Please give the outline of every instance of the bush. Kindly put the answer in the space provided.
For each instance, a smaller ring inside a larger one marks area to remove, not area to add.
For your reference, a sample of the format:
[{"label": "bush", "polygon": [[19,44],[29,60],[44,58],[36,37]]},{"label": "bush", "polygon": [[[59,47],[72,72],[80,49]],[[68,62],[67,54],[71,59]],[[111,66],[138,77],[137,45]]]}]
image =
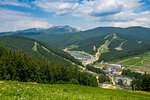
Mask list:
[{"label": "bush", "polygon": [[70,82],[70,84],[74,84],[78,85],[79,83],[77,79],[71,79]]}]

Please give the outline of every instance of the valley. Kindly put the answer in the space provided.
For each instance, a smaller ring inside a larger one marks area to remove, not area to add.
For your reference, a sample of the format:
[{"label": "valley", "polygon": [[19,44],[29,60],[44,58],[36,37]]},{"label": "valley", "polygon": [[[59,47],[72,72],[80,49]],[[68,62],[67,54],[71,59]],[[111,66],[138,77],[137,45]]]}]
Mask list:
[{"label": "valley", "polygon": [[[83,38],[83,39],[76,37],[75,33],[62,33],[66,36],[64,41],[62,36],[60,39],[61,33],[51,34],[50,40],[55,37],[55,39],[60,38],[57,42],[58,45],[62,45],[59,40],[64,43],[64,48],[59,48],[59,49],[49,45],[44,43],[45,41],[41,42],[39,38],[36,40],[32,38],[38,35],[30,36],[28,32],[28,37],[10,35],[12,36],[0,36],[0,45],[4,46],[5,48],[10,49],[17,51],[21,51],[22,53],[26,53],[32,56],[36,57],[42,61],[46,59],[45,64],[49,64],[49,60],[51,64],[55,64],[50,66],[52,67],[51,71],[48,67],[44,68],[42,74],[47,76],[41,78],[40,83],[38,79],[32,82],[38,84],[41,83],[46,83],[44,82],[50,83],[54,82],[55,83],[60,84],[64,83],[67,88],[67,84],[76,84],[92,86],[97,87],[98,91],[104,88],[114,89],[110,91],[116,91],[119,89],[126,89],[132,93],[131,89],[133,89],[131,82],[139,75],[139,77],[145,73],[150,73],[150,68],[149,64],[150,58],[150,54],[149,41],[141,38],[138,38],[118,33],[113,33],[97,35],[89,37]],[[126,70],[134,74],[126,76],[122,74]],[[74,79],[67,77],[64,75],[73,75]],[[53,74],[51,75],[44,71],[49,70]],[[61,91],[63,99],[65,94]],[[55,78],[52,81],[49,77]],[[106,99],[112,98],[108,96],[108,98],[103,97]],[[48,36],[43,33],[43,36]],[[56,68],[53,69],[53,66],[56,66]],[[92,97],[85,96],[87,97],[87,99]],[[67,39],[67,38],[69,38],[69,44]],[[5,80],[4,83],[8,83]],[[125,99],[121,96],[120,98]],[[42,66],[37,66],[40,68]],[[64,73],[67,71],[69,73]],[[31,38],[27,38],[29,37],[33,37]],[[31,73],[31,77],[33,77],[32,75]],[[74,76],[78,75],[78,77]],[[90,80],[94,80],[94,82]],[[72,68],[74,69],[67,69]],[[45,80],[43,79],[48,78]],[[13,82],[9,84],[12,84]],[[39,37],[42,38],[44,37]],[[123,90],[118,90],[121,91]]]},{"label": "valley", "polygon": [[150,100],[150,19],[150,0],[0,0],[0,100]]},{"label": "valley", "polygon": [[[122,39],[117,36],[119,34],[111,34],[104,36],[104,44],[100,45],[100,47],[97,47],[97,48],[96,47],[97,46],[93,45],[90,47],[94,47],[96,48],[97,49],[95,53],[94,55],[87,52],[83,50],[80,51],[74,51],[73,51],[75,47],[75,50],[76,50],[76,47],[79,48],[79,50],[81,49],[80,48],[79,46],[69,46],[69,47],[63,50],[67,51],[65,52],[72,53],[84,56],[88,56],[91,58],[86,59],[85,58],[82,62],[84,66],[88,65],[89,64],[93,64],[91,63],[97,62],[103,53],[111,52],[112,49],[119,51],[123,51],[125,49],[123,48],[124,44],[128,41],[123,39]],[[115,44],[111,44],[115,41],[119,41],[118,40],[120,41],[116,47],[111,48],[109,48],[113,46],[110,46]],[[102,60],[101,63],[103,62]],[[107,39],[108,38],[110,39]],[[72,48],[69,48],[70,47]],[[94,53],[94,50],[93,51]]]},{"label": "valley", "polygon": [[[141,73],[144,74],[144,72],[149,73],[150,73],[150,67],[148,67],[148,64],[147,67],[143,67],[147,65],[150,60],[150,59],[149,55],[150,56],[149,52],[143,54],[137,55],[132,57],[132,56],[121,59],[116,60],[118,59],[107,61],[108,62],[104,61],[99,62],[99,58],[101,58],[101,55],[104,53],[111,52],[112,48],[110,48],[113,42],[119,40],[121,40],[122,41],[115,46],[117,47],[112,47],[115,49],[113,50],[120,51],[125,51],[123,50],[127,48],[124,48],[125,43],[126,43],[131,40],[127,39],[129,40],[125,39],[123,39],[118,36],[118,34],[109,34],[104,37],[105,40],[104,44],[100,45],[99,49],[98,47],[95,54],[96,55],[93,55],[89,53],[82,50],[82,51],[73,51],[75,47],[79,48],[81,46],[74,46],[71,48],[67,48],[67,49],[66,51],[68,52],[67,50],[72,49],[70,50],[72,51],[68,51],[70,52],[74,52],[74,54],[78,53],[78,55],[82,55],[83,57],[83,53],[84,51],[84,57],[86,53],[86,55],[90,55],[91,57],[92,58],[82,59],[81,58],[82,63],[84,66],[91,65],[94,67],[103,69],[105,65],[106,66],[113,66],[111,65],[123,66],[123,69],[119,70],[119,72],[113,72],[118,74],[114,74],[111,74],[115,76],[113,76],[109,76],[111,79],[112,77],[112,83],[115,84],[117,80],[115,75],[117,75],[117,77],[118,78],[120,78],[121,73],[122,73],[122,70],[127,69],[129,69],[135,72]],[[100,75],[91,72],[89,71],[86,72],[96,75],[97,77]],[[124,79],[126,80],[125,76],[120,79]],[[95,46],[91,46],[94,47],[93,50],[93,51],[95,50]],[[85,67],[83,70],[87,70]],[[139,44],[140,46],[139,42],[138,44],[135,45],[137,45]],[[137,43],[137,41],[134,42]],[[114,79],[113,81],[113,77],[114,77]],[[128,78],[127,80],[129,81]],[[109,75],[108,73],[107,75]],[[103,88],[105,88],[104,86]],[[108,88],[107,86],[106,88]]]}]

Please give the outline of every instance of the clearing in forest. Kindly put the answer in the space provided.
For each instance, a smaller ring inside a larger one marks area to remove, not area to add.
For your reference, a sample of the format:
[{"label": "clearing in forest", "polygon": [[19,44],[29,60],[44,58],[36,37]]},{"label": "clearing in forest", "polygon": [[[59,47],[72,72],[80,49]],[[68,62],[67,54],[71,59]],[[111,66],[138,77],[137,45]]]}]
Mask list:
[{"label": "clearing in forest", "polygon": [[127,42],[127,40],[123,42],[116,48],[114,49],[118,50],[123,50],[122,45]]},{"label": "clearing in forest", "polygon": [[37,51],[37,45],[39,45],[35,42],[34,41],[34,46],[32,48],[33,51]]}]

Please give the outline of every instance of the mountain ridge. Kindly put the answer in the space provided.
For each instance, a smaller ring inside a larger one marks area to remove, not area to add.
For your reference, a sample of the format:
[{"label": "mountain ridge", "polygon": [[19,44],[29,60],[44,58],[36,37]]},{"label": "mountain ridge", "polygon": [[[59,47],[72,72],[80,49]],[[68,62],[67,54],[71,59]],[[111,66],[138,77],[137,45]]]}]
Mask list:
[{"label": "mountain ridge", "polygon": [[[8,49],[10,48],[14,50],[24,52],[22,53],[27,53],[31,56],[34,56],[40,59],[47,59],[56,64],[58,63],[61,64],[72,64],[72,62],[75,63],[80,63],[80,65],[82,65],[81,63],[69,54],[60,49],[55,48],[44,43],[27,37],[19,36],[0,36],[0,45],[1,45]],[[39,45],[36,45],[37,44]]]},{"label": "mountain ridge", "polygon": [[[50,34],[63,33],[61,34],[66,33],[77,32],[82,31],[80,29],[66,25],[62,26],[53,26],[49,28],[32,28],[21,30],[15,31],[5,32],[1,32],[0,34],[6,34],[10,33],[12,35],[25,35],[29,33],[49,33]],[[37,34],[32,34],[35,35]]]}]

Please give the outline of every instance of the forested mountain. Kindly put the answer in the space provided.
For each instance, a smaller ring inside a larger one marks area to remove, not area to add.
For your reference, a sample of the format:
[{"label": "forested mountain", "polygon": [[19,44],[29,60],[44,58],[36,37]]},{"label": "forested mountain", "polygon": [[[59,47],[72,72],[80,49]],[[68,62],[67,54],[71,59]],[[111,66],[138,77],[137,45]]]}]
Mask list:
[{"label": "forested mountain", "polygon": [[149,48],[150,42],[149,40],[147,40],[135,37],[128,35],[121,34],[115,33],[114,34],[110,34],[102,36],[101,36],[90,38],[83,40],[77,42],[68,48],[69,50],[74,51],[83,51],[89,54],[95,55],[98,51],[99,53],[99,61],[108,61],[112,60],[119,59],[127,57],[136,55],[141,54],[145,52],[150,51],[150,46]]},{"label": "forested mountain", "polygon": [[[84,31],[77,32],[73,31],[68,31],[66,32],[71,32],[73,33],[66,34],[62,34],[60,30],[59,32],[59,29],[61,30],[61,28],[59,28],[58,29],[57,31],[52,31],[56,29],[57,29],[57,28],[53,27],[46,30],[52,30],[50,33],[52,33],[51,34],[47,31],[40,31],[33,29],[29,30],[25,30],[26,32],[17,31],[19,32],[15,34],[17,35],[21,35],[28,36],[35,39],[39,40],[56,47],[60,48],[64,48],[79,41],[95,37],[100,36],[109,35],[107,34],[116,33],[127,35],[128,35],[132,36],[136,38],[142,38],[148,40],[150,40],[150,28],[141,27],[137,26],[134,27],[123,28],[117,27],[99,27],[92,29]],[[12,35],[13,32],[6,32],[4,33],[0,33],[0,35]],[[66,27],[70,27],[68,26],[63,26]],[[59,34],[54,34],[54,33],[58,33]],[[70,28],[67,30],[71,30]]]},{"label": "forested mountain", "polygon": [[117,33],[131,36],[137,38],[141,38],[146,40],[150,40],[150,28],[138,27],[130,27],[126,28],[112,27],[99,27],[97,28],[84,31],[78,32],[67,34],[51,34],[53,35],[49,34],[42,34],[31,36],[30,37],[43,41],[49,44],[59,48],[64,48],[79,41],[87,39],[96,37],[101,36],[107,35],[113,33]]},{"label": "forested mountain", "polygon": [[[67,83],[76,84],[93,86],[97,86],[97,78],[92,75],[78,71],[77,70],[76,68],[73,68],[70,66],[63,65],[59,63],[55,64],[47,60],[40,60],[34,57],[31,57],[26,54],[23,54],[17,51],[7,50],[0,46],[0,80],[11,80],[15,81],[32,82],[44,83],[48,84],[50,83],[52,84],[57,83],[61,84],[60,83],[66,84]],[[20,42],[19,40],[18,42]]]},{"label": "forested mountain", "polygon": [[10,48],[14,50],[20,51],[24,53],[28,53],[29,55],[34,56],[41,59],[47,59],[52,62],[56,64],[68,65],[72,65],[72,63],[79,64],[77,65],[82,65],[81,62],[76,59],[69,54],[60,49],[55,48],[44,43],[33,39],[21,36],[1,36],[0,39],[0,45],[4,46],[6,48]]},{"label": "forested mountain", "polygon": [[[59,33],[57,34],[52,34],[40,32],[32,32],[34,31],[22,33],[18,31],[17,35],[24,35],[41,41],[51,45],[55,47],[62,48],[67,48],[72,45],[74,45],[76,46],[70,49],[72,50],[77,50],[84,51],[91,54],[95,54],[100,46],[105,45],[106,47],[104,52],[101,53],[103,53],[100,60],[103,60],[116,59],[116,57],[120,58],[120,55],[122,55],[121,59],[122,58],[126,55],[131,55],[138,54],[145,49],[150,40],[149,38],[150,36],[150,30],[149,28],[139,27],[138,26],[134,27],[123,28],[115,27],[99,27],[97,28],[84,31],[77,32],[66,34]],[[113,37],[114,36],[109,34],[117,34],[117,37],[111,41]],[[4,33],[3,33],[0,34],[3,35],[8,35]],[[105,39],[106,36],[108,36],[109,37]],[[108,55],[111,55],[111,57],[108,57]],[[140,52],[137,52],[137,50],[140,51]],[[8,33],[8,34],[12,34],[10,33],[12,32]],[[92,49],[96,48],[95,49],[95,50]]]},{"label": "forested mountain", "polygon": [[46,33],[51,34],[55,34],[60,33],[61,34],[66,33],[79,32],[80,30],[76,28],[68,26],[69,25],[64,25],[66,26],[53,26],[49,28],[32,28],[24,30],[22,30],[11,32],[4,32],[0,33],[0,35],[17,35],[30,36],[42,34]]},{"label": "forested mountain", "polygon": [[134,47],[127,50],[118,51],[106,52],[101,55],[99,59],[100,63],[102,61],[108,61],[120,59],[134,56],[141,54],[143,54],[150,51],[150,45],[143,45],[145,46],[138,47]]},{"label": "forested mountain", "polygon": [[[101,36],[97,36],[97,37],[90,38],[76,42],[74,45],[75,45],[75,47],[70,49],[70,50],[79,51],[84,51],[90,54],[95,54],[97,52],[98,48],[99,48],[104,45],[105,46],[107,46],[103,49],[107,50],[107,52],[117,51],[121,51],[133,49],[143,47],[145,45],[149,44],[150,42],[150,41],[139,38],[135,38],[131,36],[127,35],[120,34],[116,33],[112,34],[110,34]],[[95,51],[94,49],[95,46]]]}]

